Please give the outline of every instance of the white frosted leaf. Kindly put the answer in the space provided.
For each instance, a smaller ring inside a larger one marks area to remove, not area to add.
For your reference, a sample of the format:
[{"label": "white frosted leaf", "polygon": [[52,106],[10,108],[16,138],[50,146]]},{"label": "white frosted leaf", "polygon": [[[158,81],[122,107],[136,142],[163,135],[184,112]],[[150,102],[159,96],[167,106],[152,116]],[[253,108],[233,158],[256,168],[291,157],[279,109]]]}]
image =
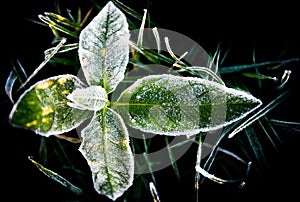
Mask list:
[{"label": "white frosted leaf", "polygon": [[77,108],[83,110],[88,110],[97,111],[103,108],[107,101],[107,96],[105,90],[100,86],[88,86],[90,87],[80,89],[76,89],[70,94],[66,97],[71,101],[73,102],[69,103],[68,104],[72,107]]},{"label": "white frosted leaf", "polygon": [[245,92],[233,89],[212,81],[207,80],[194,77],[184,77],[164,74],[162,75],[152,75],[144,77],[138,80],[123,92],[113,107],[116,108],[126,123],[133,127],[146,132],[169,135],[190,135],[217,129],[223,127],[244,117],[262,104],[260,100]]},{"label": "white frosted leaf", "polygon": [[127,129],[121,117],[117,113],[106,107],[96,113],[88,126],[82,130],[82,136],[83,140],[80,146],[79,150],[87,161],[91,171],[95,190],[99,193],[105,195],[114,201],[119,197],[132,185],[134,172],[134,166],[133,155],[129,143],[129,137]]},{"label": "white frosted leaf", "polygon": [[99,13],[81,32],[79,38],[79,57],[84,74],[89,85],[96,85],[104,87],[107,92],[108,93],[114,90],[118,83],[123,80],[125,71],[129,58],[129,40],[130,36],[126,19],[126,17],[112,2],[108,2]]},{"label": "white frosted leaf", "polygon": [[83,88],[84,84],[75,76],[67,74],[66,75],[62,75],[51,77],[36,83],[23,93],[13,107],[9,117],[10,119],[10,123],[15,126],[32,130],[41,135],[46,136],[55,135],[70,131],[80,125],[84,121],[93,116],[93,112],[85,110],[79,110],[71,107],[67,104],[68,102],[67,96],[73,92],[77,88]]}]

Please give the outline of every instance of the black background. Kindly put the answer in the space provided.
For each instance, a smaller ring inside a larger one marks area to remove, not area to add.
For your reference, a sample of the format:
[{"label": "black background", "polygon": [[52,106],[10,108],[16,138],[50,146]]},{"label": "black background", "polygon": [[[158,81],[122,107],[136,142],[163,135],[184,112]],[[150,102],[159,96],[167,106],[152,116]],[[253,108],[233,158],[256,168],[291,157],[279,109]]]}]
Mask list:
[{"label": "black background", "polygon": [[[207,52],[213,53],[220,42],[224,50],[230,49],[225,65],[248,64],[252,62],[253,49],[256,55],[256,62],[281,59],[299,58],[300,35],[299,31],[300,21],[297,3],[286,2],[270,3],[263,4],[255,1],[232,3],[221,3],[214,1],[207,2],[187,0],[183,1],[129,0],[123,2],[142,14],[142,8],[148,8],[152,21],[158,23],[162,28],[176,31],[186,35],[198,42]],[[10,201],[16,199],[36,201],[50,201],[77,200],[73,194],[56,183],[50,180],[38,171],[27,159],[28,155],[38,156],[40,137],[30,132],[13,128],[6,122],[12,106],[4,92],[5,81],[12,67],[10,61],[17,58],[22,63],[24,68],[30,72],[36,68],[43,59],[43,51],[51,46],[52,34],[47,27],[34,23],[30,19],[40,22],[37,15],[47,11],[54,11],[54,1],[41,0],[32,0],[22,1],[8,1],[2,5],[1,20],[1,90],[1,128],[2,142],[1,149],[2,185],[0,198]],[[291,133],[286,130],[278,130],[283,141],[278,153],[273,153],[269,160],[269,167],[263,172],[262,176],[254,176],[245,188],[238,191],[232,187],[208,186],[204,188],[204,198],[212,200],[219,198],[236,200],[256,199],[263,198],[276,199],[282,197],[287,199],[298,198],[299,182],[300,178],[298,162],[299,158],[298,146],[300,142],[299,133]],[[162,201],[173,201],[181,197],[187,201],[193,200],[193,174],[187,174],[187,178],[180,183],[175,180],[173,175],[167,170],[157,174],[159,192]],[[274,116],[285,120],[299,122],[299,100],[298,96],[299,78],[299,62],[289,66],[293,71],[290,85],[293,89],[293,94],[279,109],[274,111]],[[93,3],[87,0],[74,1],[60,0],[61,9],[68,8],[76,12],[79,4],[86,12]],[[181,169],[189,169],[193,164],[179,164]],[[147,194],[145,201],[151,201],[151,196]],[[184,158],[194,158],[193,154]]]}]

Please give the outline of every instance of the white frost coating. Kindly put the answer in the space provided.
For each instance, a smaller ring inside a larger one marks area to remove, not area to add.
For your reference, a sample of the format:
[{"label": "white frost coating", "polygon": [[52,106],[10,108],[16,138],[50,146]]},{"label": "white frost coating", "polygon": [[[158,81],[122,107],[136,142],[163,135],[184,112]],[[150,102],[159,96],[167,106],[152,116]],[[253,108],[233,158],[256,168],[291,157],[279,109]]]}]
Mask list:
[{"label": "white frost coating", "polygon": [[226,181],[213,175],[214,174],[211,174],[206,171],[198,165],[195,167],[195,169],[196,171],[201,174],[205,177],[210,179],[211,180],[216,182],[220,184],[224,184],[225,181],[226,183]]},{"label": "white frost coating", "polygon": [[99,13],[81,32],[79,38],[79,50],[78,50],[80,62],[86,79],[89,85],[102,85],[108,93],[113,91],[120,81],[124,79],[125,70],[129,60],[129,40],[130,36],[128,26],[125,15],[110,1],[102,9]]},{"label": "white frost coating", "polygon": [[97,111],[103,108],[104,106],[107,102],[108,101],[106,97],[107,97],[106,92],[101,86],[91,86],[86,88],[80,89],[76,89],[70,94],[66,98],[73,102],[68,102],[67,104],[71,107],[76,108],[82,110],[88,110]]},{"label": "white frost coating", "polygon": [[[82,130],[82,136],[83,140],[79,148],[79,150],[86,159],[91,170],[95,190],[100,194],[102,194],[113,200],[115,200],[123,194],[133,183],[134,169],[134,161],[132,152],[129,143],[129,135],[126,127],[120,115],[108,108],[106,108],[96,113],[88,126]],[[102,112],[107,109],[106,113]]]},{"label": "white frost coating", "polygon": [[[216,82],[211,81],[195,77],[184,77],[167,74],[161,75],[152,75],[144,77],[138,80],[121,94],[116,105],[123,118],[133,127],[149,133],[168,135],[172,136],[183,135],[193,135],[202,132],[206,132],[223,127],[243,118],[256,109],[261,106],[262,102],[253,96],[245,92],[229,88]],[[161,89],[166,92],[171,92],[167,94],[161,92],[156,89]],[[135,104],[129,100],[134,96]],[[167,100],[167,103],[161,103],[161,100]],[[132,111],[135,106],[139,109],[135,111]],[[145,102],[140,102],[143,98]],[[147,109],[143,110],[143,105]],[[148,113],[148,117],[144,116]],[[143,111],[143,114],[138,112]],[[139,94],[134,93],[139,92]]]}]

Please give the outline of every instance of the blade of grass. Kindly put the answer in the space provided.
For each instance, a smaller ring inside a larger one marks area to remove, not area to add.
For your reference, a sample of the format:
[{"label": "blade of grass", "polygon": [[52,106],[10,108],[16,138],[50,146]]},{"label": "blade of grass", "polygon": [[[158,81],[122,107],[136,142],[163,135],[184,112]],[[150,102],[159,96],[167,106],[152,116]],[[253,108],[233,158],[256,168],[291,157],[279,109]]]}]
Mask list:
[{"label": "blade of grass", "polygon": [[132,47],[147,58],[147,60],[151,61],[154,64],[160,64],[162,60],[163,61],[171,65],[173,64],[174,60],[171,59],[161,54],[158,54],[152,50],[148,49],[146,50],[143,48],[138,47],[134,42],[130,41],[129,42],[129,43],[131,46]]},{"label": "blade of grass", "polygon": [[264,117],[263,115],[262,120],[258,120],[258,122],[261,127],[265,133],[267,137],[271,143],[273,147],[277,150],[278,150],[278,149],[274,140],[271,136],[271,135],[275,136],[276,140],[280,143],[282,143],[281,138],[280,140],[279,136],[274,128],[273,128],[268,119],[265,115]]},{"label": "blade of grass", "polygon": [[280,89],[282,89],[285,85],[289,79],[290,78],[291,70],[285,70],[283,74],[281,79],[280,84],[277,88]]},{"label": "blade of grass", "polygon": [[171,163],[173,169],[178,180],[179,179],[180,181],[180,176],[179,171],[177,166],[176,161],[174,157],[174,155],[170,146],[169,141],[167,136],[165,136],[165,141],[167,148],[168,153]]},{"label": "blade of grass", "polygon": [[[203,134],[201,133],[200,132],[198,139],[199,137],[198,142],[198,146],[196,160],[196,169],[198,166],[199,168],[201,164],[202,154],[202,148],[203,144],[202,146],[203,141],[202,138]],[[199,188],[200,176],[200,172],[196,172],[195,175],[195,183],[194,181],[195,185],[193,186],[195,186],[196,196],[196,201],[199,201]]]},{"label": "blade of grass", "polygon": [[295,132],[300,132],[300,123],[298,122],[283,121],[281,120],[272,119],[271,118],[270,123],[277,126],[284,127],[290,130],[297,131]]},{"label": "blade of grass", "polygon": [[210,70],[211,70],[215,67],[214,73],[217,74],[219,65],[220,55],[220,44],[218,44],[218,46],[211,60],[208,61],[208,65],[207,65]]},{"label": "blade of grass", "polygon": [[[21,84],[23,83],[23,79],[20,77],[24,77],[24,79],[27,79],[27,75],[24,69],[19,60],[16,59],[16,61],[11,60],[12,68],[12,69],[6,81],[5,86],[5,91],[11,102],[14,103],[12,92],[14,84],[17,79],[19,80]],[[15,64],[16,63],[18,64]]]},{"label": "blade of grass", "polygon": [[[73,44],[68,44],[61,46],[61,48],[56,52],[58,53],[62,53],[70,51],[78,48],[79,46],[79,44],[77,43],[71,43]],[[45,57],[46,58],[50,55],[51,55],[53,51],[54,51],[56,47],[51,47],[53,48],[50,48],[44,51]]]},{"label": "blade of grass", "polygon": [[[18,78],[21,84],[22,82],[23,84],[23,78],[22,80],[21,75],[25,78],[26,80],[28,77],[25,70],[22,65],[18,59],[16,59],[17,65],[14,65],[14,62],[12,62],[13,66],[13,70],[15,71]],[[21,74],[20,76],[20,72]],[[18,71],[19,70],[21,71]]]},{"label": "blade of grass", "polygon": [[12,97],[12,92],[13,86],[17,78],[18,78],[15,72],[15,71],[12,70],[9,75],[6,81],[5,87],[5,91],[11,102],[14,103],[13,96]]},{"label": "blade of grass", "polygon": [[48,153],[46,137],[41,137],[40,141],[39,152],[39,158],[42,164],[46,164],[47,162],[47,155]]},{"label": "blade of grass", "polygon": [[[219,147],[220,144],[223,139],[228,133],[230,131],[237,126],[239,122],[236,122],[232,124],[226,127],[225,127],[217,141],[214,145],[210,145],[211,148],[212,146],[212,149],[210,153],[203,166],[203,168],[207,171],[209,171],[212,166],[212,165],[216,158],[218,152],[222,152],[229,155],[230,156],[245,164],[247,163],[244,160],[233,153],[229,151],[223,149]],[[201,184],[203,182],[204,178],[201,180]]]},{"label": "blade of grass", "polygon": [[285,121],[274,119],[270,119],[269,121],[274,124],[279,126],[292,127],[299,127],[300,129],[300,122],[295,122]]},{"label": "blade of grass", "polygon": [[196,166],[195,168],[197,172],[198,172],[204,176],[205,177],[219,184],[232,183],[238,182],[242,180],[240,179],[227,180],[214,176],[214,175],[209,173],[199,166]]},{"label": "blade of grass", "polygon": [[160,202],[159,196],[156,188],[153,182],[151,182],[149,183],[149,187],[153,200],[153,202]]},{"label": "blade of grass", "polygon": [[43,15],[39,14],[41,15],[38,15],[39,19],[50,27],[62,32],[77,39],[79,36],[79,34],[75,32],[71,31],[63,26],[50,19],[48,16]]},{"label": "blade of grass", "polygon": [[237,124],[237,123],[238,122],[234,123],[233,124],[226,127],[225,127],[220,136],[218,139],[218,141],[213,145],[211,146],[213,147],[212,150],[209,155],[205,162],[204,166],[202,167],[206,170],[209,170],[213,162],[216,157],[217,153],[219,150],[219,145],[223,139],[227,134],[228,132],[234,128]]},{"label": "blade of grass", "polygon": [[234,130],[228,135],[228,138],[232,138],[233,137],[239,132],[266,114],[274,108],[279,104],[282,102],[283,98],[285,98],[285,95],[287,95],[289,91],[286,91],[282,93],[276,98],[260,110],[245,121],[241,124]]},{"label": "blade of grass", "polygon": [[259,73],[245,72],[246,73],[242,73],[242,75],[247,77],[249,78],[262,79],[266,79],[275,81],[279,80],[275,77],[270,76],[261,74]]},{"label": "blade of grass", "polygon": [[83,172],[77,169],[74,165],[74,164],[71,159],[70,159],[68,154],[66,153],[65,148],[66,146],[62,144],[61,139],[62,138],[55,138],[55,142],[50,142],[54,145],[50,148],[53,148],[53,152],[57,157],[60,161],[64,168],[67,168],[80,175],[76,175],[77,179],[78,178],[82,185],[86,185],[85,181],[82,176]]},{"label": "blade of grass", "polygon": [[143,16],[137,12],[132,9],[121,2],[117,0],[112,0],[116,6],[120,7],[119,8],[133,17],[139,20],[142,20]]},{"label": "blade of grass", "polygon": [[61,176],[51,170],[46,168],[34,160],[33,159],[32,157],[28,157],[28,158],[40,171],[51,179],[61,184],[76,194],[81,195],[83,194],[83,190],[78,187],[74,185],[70,182]]},{"label": "blade of grass", "polygon": [[229,66],[225,67],[219,68],[219,73],[223,74],[228,73],[240,72],[241,71],[252,68],[265,66],[274,65],[279,65],[285,63],[294,62],[299,61],[299,58],[290,58],[292,59],[282,60],[270,61],[259,63],[252,64],[246,65]]},{"label": "blade of grass", "polygon": [[[48,17],[49,19],[61,24],[62,25],[70,27],[74,29],[79,29],[81,28],[79,24],[74,20],[74,18],[71,20],[68,19],[60,15],[50,12],[44,12],[44,17]],[[68,12],[69,14],[71,13],[69,12]]]},{"label": "blade of grass", "polygon": [[145,135],[143,133],[143,139],[145,151],[143,154],[144,157],[147,163],[149,171],[150,171],[150,174],[154,183],[156,183],[156,182],[153,170],[152,169],[152,163],[148,157],[148,145],[146,141]]},{"label": "blade of grass", "polygon": [[147,13],[147,9],[144,9],[144,14],[142,20],[141,26],[140,27],[137,41],[137,45],[138,47],[142,47],[143,43],[143,36],[145,24]]},{"label": "blade of grass", "polygon": [[263,164],[263,166],[267,166],[266,157],[264,153],[263,148],[260,142],[258,136],[257,138],[257,133],[255,131],[253,127],[247,127],[249,128],[245,128],[245,132],[247,139],[254,154],[258,162]]},{"label": "blade of grass", "polygon": [[[84,17],[84,18],[80,23],[80,27],[82,28],[87,21],[93,9],[93,7],[91,7],[87,13]],[[79,24],[79,20],[78,18],[78,22]]]},{"label": "blade of grass", "polygon": [[161,52],[161,43],[160,36],[158,32],[157,27],[155,27],[151,30],[153,31],[153,35],[154,35],[157,47],[157,53],[160,54]]},{"label": "blade of grass", "polygon": [[222,85],[226,85],[225,84],[220,77],[211,70],[209,68],[205,67],[201,67],[197,66],[198,67],[182,67],[182,69],[177,72],[180,72],[185,71],[189,72],[193,72],[194,75],[196,71],[198,74],[198,76],[200,71],[201,72],[200,75],[202,75],[202,76],[199,76],[201,77],[204,75],[202,74],[211,76],[214,80]]},{"label": "blade of grass", "polygon": [[27,79],[19,88],[17,91],[18,91],[24,87],[40,70],[45,66],[54,55],[58,52],[62,45],[66,42],[66,38],[63,38],[57,46],[53,49],[52,53],[48,55],[49,56],[45,58],[45,59],[34,71]]}]

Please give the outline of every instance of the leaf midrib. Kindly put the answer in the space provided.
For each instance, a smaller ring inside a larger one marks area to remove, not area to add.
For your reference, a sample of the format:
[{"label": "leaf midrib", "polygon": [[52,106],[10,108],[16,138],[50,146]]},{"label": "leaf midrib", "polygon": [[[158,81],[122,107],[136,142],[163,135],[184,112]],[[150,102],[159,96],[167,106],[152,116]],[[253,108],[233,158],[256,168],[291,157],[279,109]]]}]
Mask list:
[{"label": "leaf midrib", "polygon": [[102,119],[101,123],[102,127],[102,131],[103,137],[102,135],[103,147],[103,151],[105,167],[105,171],[108,179],[108,183],[110,188],[110,195],[113,196],[114,194],[114,187],[112,183],[111,184],[110,171],[108,166],[109,164],[107,156],[107,149],[108,151],[107,140],[108,140],[107,138],[106,121],[107,108],[106,104],[102,110],[102,115],[101,113]]}]

